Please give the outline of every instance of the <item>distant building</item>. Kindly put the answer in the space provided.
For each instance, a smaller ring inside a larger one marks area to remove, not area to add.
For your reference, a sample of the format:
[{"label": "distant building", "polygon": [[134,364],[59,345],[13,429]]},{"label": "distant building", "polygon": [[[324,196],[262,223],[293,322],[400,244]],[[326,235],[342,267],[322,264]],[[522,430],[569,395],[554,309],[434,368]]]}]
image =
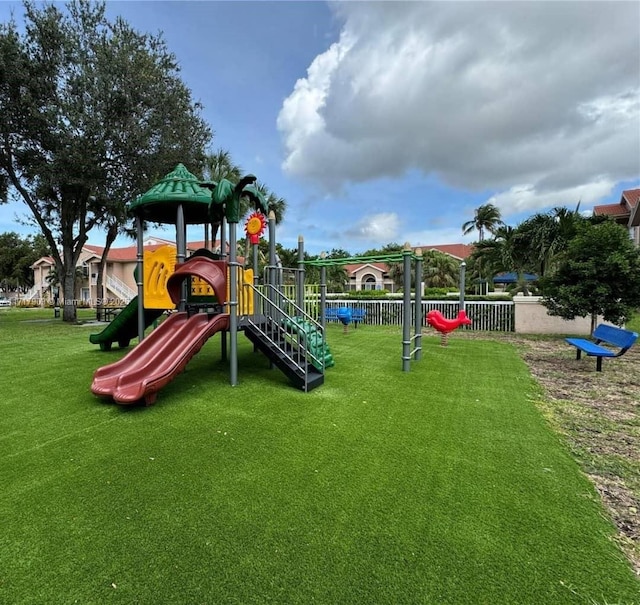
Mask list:
[{"label": "distant building", "polygon": [[[86,244],[81,251],[78,266],[81,270],[82,275],[78,280],[78,290],[76,294],[79,303],[94,306],[97,300],[101,298],[127,302],[137,295],[137,286],[134,274],[137,262],[137,245],[132,245],[127,247],[111,248],[108,253],[103,280],[104,293],[97,293],[97,279],[100,260],[105,247]],[[54,258],[47,256],[39,259],[31,265],[34,273],[34,286],[23,298],[27,300],[38,300],[43,304],[53,302],[57,284],[52,284],[49,276],[55,269]],[[156,237],[144,240],[144,251],[153,251],[164,245],[175,245],[175,242]],[[187,255],[205,246],[205,242],[187,242]],[[221,245],[218,239],[213,246],[214,251]]]},{"label": "distant building", "polygon": [[622,191],[620,202],[616,204],[610,204],[594,206],[593,215],[605,215],[611,217],[618,223],[628,228],[630,236],[636,246],[640,246],[640,188]]},{"label": "distant building", "polygon": [[[384,263],[375,262],[371,263],[348,264],[344,266],[349,280],[346,286],[347,290],[351,291],[366,290],[386,290],[390,292],[395,292],[397,288],[388,273],[389,269],[388,265]],[[461,261],[469,257],[473,250],[473,246],[468,244],[444,244],[434,246],[426,245],[413,247],[414,251],[419,248],[424,252],[431,250],[435,250],[451,256],[455,259]]]}]

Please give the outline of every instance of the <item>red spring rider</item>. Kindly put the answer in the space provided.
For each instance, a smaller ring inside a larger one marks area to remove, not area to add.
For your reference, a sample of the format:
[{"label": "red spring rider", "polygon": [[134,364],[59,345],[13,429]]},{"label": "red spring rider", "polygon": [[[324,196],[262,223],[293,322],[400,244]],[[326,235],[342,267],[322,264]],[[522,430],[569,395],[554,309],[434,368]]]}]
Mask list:
[{"label": "red spring rider", "polygon": [[462,325],[469,325],[472,323],[464,310],[460,310],[457,317],[454,319],[446,319],[439,310],[430,310],[426,316],[426,320],[429,325],[441,333],[441,342],[442,346],[447,346],[447,337],[450,332],[458,328]]}]

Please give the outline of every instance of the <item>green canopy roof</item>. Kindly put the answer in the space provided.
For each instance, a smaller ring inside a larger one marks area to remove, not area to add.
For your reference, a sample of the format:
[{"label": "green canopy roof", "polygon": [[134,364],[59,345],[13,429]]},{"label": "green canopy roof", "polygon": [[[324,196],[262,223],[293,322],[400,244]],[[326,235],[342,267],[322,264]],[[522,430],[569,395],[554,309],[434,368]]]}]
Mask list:
[{"label": "green canopy roof", "polygon": [[211,191],[201,186],[201,182],[180,163],[176,168],[153,186],[145,193],[129,204],[129,208],[136,216],[140,216],[146,221],[161,223],[176,224],[178,206],[183,205],[185,224],[204,224],[208,222],[208,210],[211,199]]}]

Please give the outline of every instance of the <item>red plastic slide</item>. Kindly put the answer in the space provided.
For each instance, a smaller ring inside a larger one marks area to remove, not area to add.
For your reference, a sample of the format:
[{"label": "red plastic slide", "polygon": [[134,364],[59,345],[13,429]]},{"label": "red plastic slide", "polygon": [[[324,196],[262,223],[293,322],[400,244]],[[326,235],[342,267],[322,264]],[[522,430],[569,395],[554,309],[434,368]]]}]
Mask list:
[{"label": "red plastic slide", "polygon": [[95,372],[91,389],[93,393],[100,396],[111,397],[117,402],[123,404],[131,404],[143,399],[148,406],[155,401],[158,391],[177,376],[211,336],[222,330],[228,329],[229,319],[228,313],[211,316],[201,313],[188,317],[187,313],[174,313],[121,360],[100,368]]}]

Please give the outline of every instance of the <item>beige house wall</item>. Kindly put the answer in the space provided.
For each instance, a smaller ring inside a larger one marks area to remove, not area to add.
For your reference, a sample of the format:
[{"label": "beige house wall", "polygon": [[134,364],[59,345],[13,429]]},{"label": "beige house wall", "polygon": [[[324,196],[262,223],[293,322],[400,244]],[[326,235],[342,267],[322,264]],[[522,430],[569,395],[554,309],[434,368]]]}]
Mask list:
[{"label": "beige house wall", "polygon": [[[541,296],[514,296],[513,301],[515,305],[515,332],[529,334],[553,334],[590,335],[591,323],[591,317],[568,320],[555,316],[548,315],[547,310],[540,302]],[[603,321],[602,317],[598,317],[598,323],[608,323]]]},{"label": "beige house wall", "polygon": [[350,280],[350,289],[358,291],[365,289],[366,279],[373,276],[375,279],[375,290],[386,289],[393,292],[394,288],[393,281],[388,278],[384,279],[384,273],[377,267],[367,264],[366,264],[354,271]]}]

